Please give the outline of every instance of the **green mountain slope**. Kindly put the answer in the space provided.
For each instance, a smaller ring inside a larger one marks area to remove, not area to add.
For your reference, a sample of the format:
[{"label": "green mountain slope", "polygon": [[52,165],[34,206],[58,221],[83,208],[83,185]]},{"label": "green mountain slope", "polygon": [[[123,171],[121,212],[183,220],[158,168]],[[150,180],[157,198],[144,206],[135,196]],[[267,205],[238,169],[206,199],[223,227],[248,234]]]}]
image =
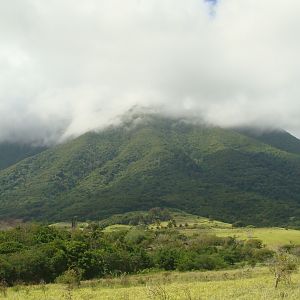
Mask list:
[{"label": "green mountain slope", "polygon": [[262,142],[270,145],[282,150],[293,153],[298,154],[300,154],[300,143],[299,139],[298,139],[289,133],[283,130],[273,130],[265,131],[261,132],[252,128],[241,128],[243,129],[238,129],[238,132],[254,138]]},{"label": "green mountain slope", "polygon": [[84,219],[104,218],[113,214],[136,210],[145,210],[156,206],[173,207],[204,216],[209,216],[229,222],[241,220],[249,224],[260,225],[283,225],[300,223],[300,155],[280,149],[236,131],[188,124],[181,121],[148,116],[146,121],[138,123],[132,122],[118,128],[111,128],[99,133],[88,133],[74,140],[26,159],[0,172],[0,218],[14,217],[32,219],[65,220],[74,216]]},{"label": "green mountain slope", "polygon": [[0,170],[8,167],[26,158],[37,154],[45,150],[45,147],[37,147],[29,145],[16,143],[8,142],[4,142],[0,143]]}]

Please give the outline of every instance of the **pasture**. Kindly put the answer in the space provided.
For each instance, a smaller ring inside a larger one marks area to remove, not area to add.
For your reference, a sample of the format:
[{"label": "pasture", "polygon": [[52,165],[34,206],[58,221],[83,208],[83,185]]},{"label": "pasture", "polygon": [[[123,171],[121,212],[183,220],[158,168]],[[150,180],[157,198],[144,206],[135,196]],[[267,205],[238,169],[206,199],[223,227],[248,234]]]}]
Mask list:
[{"label": "pasture", "polygon": [[95,299],[112,300],[197,300],[212,299],[216,300],[233,299],[253,300],[258,299],[262,300],[279,299],[289,299],[293,300],[300,299],[300,274],[293,275],[291,285],[281,284],[278,289],[274,289],[274,280],[267,268],[256,268],[252,269],[244,269],[224,271],[194,272],[187,272],[183,273],[175,272],[167,272],[129,276],[124,275],[118,278],[109,278],[83,282],[78,288],[73,288],[66,285],[53,284],[49,285],[25,286],[16,286],[8,289],[0,288],[0,299],[15,300],[21,300],[25,299],[32,300],[58,300],[62,299],[75,300],[91,300]]}]

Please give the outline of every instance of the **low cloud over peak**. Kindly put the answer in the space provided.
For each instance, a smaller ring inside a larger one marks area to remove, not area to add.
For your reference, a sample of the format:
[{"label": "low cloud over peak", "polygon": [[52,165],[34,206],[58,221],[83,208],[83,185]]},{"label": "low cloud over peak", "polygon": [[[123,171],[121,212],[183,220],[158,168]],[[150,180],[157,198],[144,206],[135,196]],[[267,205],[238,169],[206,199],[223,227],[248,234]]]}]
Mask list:
[{"label": "low cloud over peak", "polygon": [[223,126],[241,126],[282,127],[300,136],[300,106],[298,100],[300,95],[298,54],[300,50],[300,20],[297,13],[300,9],[300,1],[292,0],[265,1],[255,0],[219,0],[212,15],[209,1],[193,0],[87,0],[55,0],[51,1],[29,0],[12,0],[0,2],[0,140],[20,140],[51,142],[59,140],[116,122],[123,113],[135,106],[152,107],[165,114],[184,116],[198,116],[210,123]]}]

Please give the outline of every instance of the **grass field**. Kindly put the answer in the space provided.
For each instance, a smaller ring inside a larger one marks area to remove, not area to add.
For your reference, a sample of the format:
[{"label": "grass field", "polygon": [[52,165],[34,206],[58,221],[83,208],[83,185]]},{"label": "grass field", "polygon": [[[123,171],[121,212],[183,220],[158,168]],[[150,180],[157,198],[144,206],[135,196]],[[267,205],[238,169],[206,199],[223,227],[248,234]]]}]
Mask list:
[{"label": "grass field", "polygon": [[248,300],[263,299],[267,300],[276,299],[300,299],[300,274],[295,274],[292,279],[293,283],[289,286],[283,284],[277,289],[274,288],[274,281],[272,276],[266,268],[208,272],[168,273],[149,274],[130,276],[124,276],[119,278],[103,279],[96,281],[83,282],[79,288],[69,289],[67,286],[54,284],[50,285],[28,286],[17,286],[6,290],[0,289],[0,299],[29,300],[56,300],[60,299],[87,300],[97,299],[114,300],[187,300],[213,299],[215,300],[232,299],[243,299]]},{"label": "grass field", "polygon": [[[284,245],[291,244],[300,245],[300,230],[287,229],[274,227],[270,228],[254,228],[250,227],[238,228],[233,228],[231,224],[225,223],[219,221],[211,220],[205,218],[183,213],[175,213],[173,216],[176,221],[177,225],[183,225],[178,229],[183,233],[190,235],[200,232],[214,234],[221,237],[228,236],[234,236],[240,239],[251,239],[253,238],[262,240],[267,246],[273,248]],[[164,222],[163,226],[167,226]],[[188,226],[183,226],[188,223]]]},{"label": "grass field", "polygon": [[216,235],[221,236],[235,236],[240,239],[244,239],[255,238],[262,240],[264,244],[272,248],[283,245],[290,244],[300,245],[300,231],[296,230],[290,230],[292,229],[287,230],[282,228],[256,228],[250,229],[244,228],[246,229],[239,229],[219,230],[215,230]]},{"label": "grass field", "polygon": [[[198,300],[210,299],[217,300],[229,299],[252,300],[260,299],[264,300],[281,299],[300,300],[300,274],[293,274],[292,279],[292,285],[286,285],[281,283],[278,289],[274,289],[274,278],[266,267],[258,267],[253,269],[249,268],[235,270],[196,272],[164,272],[134,275],[126,275],[116,278],[109,278],[83,282],[79,288],[69,288],[65,285],[56,284],[32,286],[18,286],[7,289],[0,288],[0,299],[10,299],[19,300],[27,299],[38,300],[42,299],[53,300],[65,299],[70,300],[91,300],[95,299],[112,300]],[[182,233],[188,235],[203,233],[215,234],[219,236],[234,236],[240,239],[249,239],[254,238],[262,240],[269,248],[273,248],[292,243],[300,246],[300,231],[281,228],[256,228],[252,227],[238,228],[233,228],[231,224],[221,222],[180,212],[175,212],[171,215],[175,220],[177,225],[176,229]],[[116,224],[106,227],[103,232],[110,232],[120,230],[130,230],[132,226]],[[157,223],[149,226],[151,230],[157,230]],[[167,227],[168,222],[161,222],[160,227]],[[63,226],[68,227],[67,223]]]},{"label": "grass field", "polygon": [[117,225],[112,225],[107,227],[102,231],[107,232],[111,232],[121,230],[130,230],[128,229],[132,228],[132,226],[119,224],[115,224]]},{"label": "grass field", "polygon": [[[243,240],[252,238],[259,239],[266,245],[271,248],[276,248],[276,247],[288,244],[300,245],[300,230],[289,229],[272,227],[273,228],[257,228],[251,227],[233,228],[231,224],[215,220],[210,220],[207,218],[197,216],[183,212],[173,212],[172,215],[176,222],[178,230],[187,235],[192,235],[196,233],[203,233],[214,234],[221,237],[229,236],[236,237]],[[104,232],[110,232],[120,230],[128,230],[134,226],[118,224],[105,227]],[[62,222],[51,225],[63,228],[71,228],[71,223]],[[79,222],[77,227],[82,228],[86,227],[89,223]],[[161,227],[167,227],[168,222],[161,222]],[[156,225],[153,224],[148,227],[154,230],[156,229]]]}]

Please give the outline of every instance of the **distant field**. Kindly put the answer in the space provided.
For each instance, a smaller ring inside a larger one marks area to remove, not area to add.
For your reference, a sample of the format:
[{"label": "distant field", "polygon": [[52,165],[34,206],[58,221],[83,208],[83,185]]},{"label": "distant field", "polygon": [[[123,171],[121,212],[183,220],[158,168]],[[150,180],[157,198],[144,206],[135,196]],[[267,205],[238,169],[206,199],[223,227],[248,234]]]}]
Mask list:
[{"label": "distant field", "polygon": [[[172,215],[176,222],[178,230],[187,235],[191,235],[200,232],[210,234],[214,234],[221,237],[228,236],[236,237],[240,239],[260,239],[266,245],[272,248],[288,244],[300,245],[300,230],[287,229],[274,227],[266,228],[255,228],[249,227],[237,228],[233,228],[231,224],[215,220],[208,220],[210,219],[182,212],[173,212]],[[134,226],[118,224],[105,227],[104,232],[110,232],[120,230],[128,230]],[[63,228],[71,228],[71,223],[63,222],[51,225]],[[82,228],[86,227],[89,223],[79,222],[77,227]],[[168,222],[161,222],[160,226],[167,228]],[[148,227],[153,230],[157,229],[155,224]]]},{"label": "distant field", "polygon": [[235,236],[238,238],[243,239],[256,238],[262,240],[264,244],[270,247],[274,247],[283,245],[290,244],[300,245],[300,231],[296,230],[287,230],[280,228],[256,228],[252,229],[243,229],[215,230],[216,235],[221,236]]},{"label": "distant field", "polygon": [[273,278],[266,268],[256,268],[230,271],[198,272],[179,273],[177,272],[170,273],[166,272],[157,274],[126,276],[116,279],[103,279],[96,281],[83,282],[80,288],[68,290],[67,286],[60,285],[20,286],[9,288],[5,297],[4,291],[0,289],[0,299],[17,300],[39,300],[43,299],[52,300],[66,299],[73,300],[90,300],[94,299],[109,300],[197,300],[212,299],[216,300],[233,299],[255,300],[288,299],[295,300],[300,298],[300,286],[296,283],[300,281],[300,274],[293,275],[293,282],[291,286],[282,285],[277,289],[274,288]]},{"label": "distant field", "polygon": [[[220,222],[221,221],[210,220],[206,218],[196,216],[182,213],[177,213],[179,214],[174,214],[174,218],[176,221],[177,225],[181,225],[183,226],[178,228],[184,233],[190,235],[199,232],[214,234],[221,237],[228,236],[234,236],[240,239],[249,239],[253,238],[262,240],[264,244],[268,246],[273,248],[279,246],[290,244],[300,245],[300,230],[296,230],[272,227],[270,228],[253,228],[249,227],[241,228],[233,228],[231,224]],[[185,227],[186,222],[189,226]],[[167,224],[163,224],[164,227]]]},{"label": "distant field", "polygon": [[132,228],[132,226],[119,224],[115,224],[117,225],[112,225],[107,227],[102,231],[107,232],[111,232],[121,230],[130,230],[128,229]]}]

